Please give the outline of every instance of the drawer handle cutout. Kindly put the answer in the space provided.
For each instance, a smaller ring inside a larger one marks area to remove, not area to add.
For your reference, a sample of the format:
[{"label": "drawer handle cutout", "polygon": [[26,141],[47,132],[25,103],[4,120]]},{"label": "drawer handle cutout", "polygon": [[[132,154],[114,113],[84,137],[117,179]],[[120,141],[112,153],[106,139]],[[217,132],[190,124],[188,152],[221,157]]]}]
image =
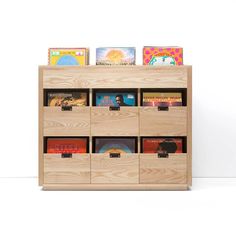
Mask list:
[{"label": "drawer handle cutout", "polygon": [[62,153],[61,157],[64,158],[72,158],[72,153]]},{"label": "drawer handle cutout", "polygon": [[158,105],[158,111],[169,111],[169,107],[168,106],[166,107],[159,107]]},{"label": "drawer handle cutout", "polygon": [[110,158],[120,158],[120,153],[110,153]]},{"label": "drawer handle cutout", "polygon": [[109,109],[111,111],[120,111],[120,107],[112,106],[110,106]]},{"label": "drawer handle cutout", "polygon": [[72,111],[72,106],[62,106],[61,109],[63,111]]},{"label": "drawer handle cutout", "polygon": [[169,154],[167,153],[158,153],[158,158],[169,158]]}]

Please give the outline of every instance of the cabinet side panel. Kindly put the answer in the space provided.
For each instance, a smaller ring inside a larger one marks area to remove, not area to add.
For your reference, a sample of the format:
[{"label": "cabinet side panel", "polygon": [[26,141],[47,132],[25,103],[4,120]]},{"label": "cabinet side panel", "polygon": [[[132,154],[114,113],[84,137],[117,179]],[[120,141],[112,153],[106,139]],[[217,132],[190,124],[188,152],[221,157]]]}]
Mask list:
[{"label": "cabinet side panel", "polygon": [[188,67],[188,71],[187,90],[187,104],[188,110],[187,125],[187,146],[188,158],[187,167],[187,182],[190,187],[192,184],[192,67]]},{"label": "cabinet side panel", "polygon": [[42,186],[43,182],[43,69],[41,68],[39,68],[39,86],[38,97],[39,101],[38,118],[38,164],[39,162],[38,169],[38,180],[39,186]]}]

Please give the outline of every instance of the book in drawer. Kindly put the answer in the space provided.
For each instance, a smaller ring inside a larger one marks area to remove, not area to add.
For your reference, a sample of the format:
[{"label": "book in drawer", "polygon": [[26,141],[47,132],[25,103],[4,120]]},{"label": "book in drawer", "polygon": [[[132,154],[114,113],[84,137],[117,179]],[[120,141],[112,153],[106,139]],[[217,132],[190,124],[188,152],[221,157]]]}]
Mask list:
[{"label": "book in drawer", "polygon": [[167,110],[158,110],[158,107],[140,107],[140,135],[143,136],[186,136],[187,132],[187,107],[168,107]]},{"label": "book in drawer", "polygon": [[89,136],[90,134],[90,107],[77,107],[73,106],[71,111],[63,111],[61,107],[44,107],[44,118],[43,131],[45,136]]},{"label": "book in drawer", "polygon": [[109,107],[92,107],[91,110],[91,135],[96,136],[137,136],[139,132],[139,124],[138,107],[120,107],[119,106],[120,110],[112,110],[111,111]]},{"label": "book in drawer", "polygon": [[186,153],[182,153],[180,154],[168,154],[168,158],[162,158],[158,157],[158,154],[140,154],[140,183],[143,184],[182,184],[187,183],[187,155]]},{"label": "book in drawer", "polygon": [[72,158],[62,158],[62,154],[44,154],[44,184],[62,184],[68,183],[66,184],[73,183],[90,183],[90,155],[88,154],[72,154]]},{"label": "book in drawer", "polygon": [[138,154],[122,154],[121,153],[119,157],[112,157],[107,153],[103,154],[91,154],[91,183],[128,183],[138,183],[139,179],[139,158]]}]

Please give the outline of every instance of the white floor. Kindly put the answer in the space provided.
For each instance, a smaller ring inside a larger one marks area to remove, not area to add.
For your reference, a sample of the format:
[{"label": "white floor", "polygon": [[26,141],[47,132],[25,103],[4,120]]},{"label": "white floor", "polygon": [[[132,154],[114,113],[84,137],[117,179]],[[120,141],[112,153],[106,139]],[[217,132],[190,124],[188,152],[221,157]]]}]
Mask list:
[{"label": "white floor", "polygon": [[144,236],[148,235],[175,235],[207,236],[224,235],[236,235],[236,179],[230,178],[219,179],[217,178],[194,178],[192,191],[86,191],[43,191],[38,187],[36,178],[0,178],[0,236],[35,236],[40,235],[61,236],[77,236],[98,235],[107,236],[140,235]]}]

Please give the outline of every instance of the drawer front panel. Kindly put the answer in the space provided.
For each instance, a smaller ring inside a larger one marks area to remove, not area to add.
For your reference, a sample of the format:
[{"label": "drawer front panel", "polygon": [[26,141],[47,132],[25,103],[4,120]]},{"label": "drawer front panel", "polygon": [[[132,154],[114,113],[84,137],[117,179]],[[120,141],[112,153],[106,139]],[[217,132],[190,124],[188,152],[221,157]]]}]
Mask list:
[{"label": "drawer front panel", "polygon": [[48,67],[44,69],[43,74],[43,87],[46,88],[111,88],[154,88],[152,87],[161,88],[187,88],[187,77],[188,67],[183,66],[173,67],[166,67],[144,66],[99,66],[73,67],[61,67]]},{"label": "drawer front panel", "polygon": [[45,136],[89,136],[90,134],[90,107],[72,107],[72,111],[63,111],[62,112],[61,107],[44,107],[44,127],[43,131]]},{"label": "drawer front panel", "polygon": [[136,136],[139,134],[139,129],[138,108],[136,107],[120,107],[120,111],[111,111],[110,112],[109,107],[92,107],[91,110],[91,135],[96,136]]},{"label": "drawer front panel", "polygon": [[158,158],[157,153],[156,155],[152,154],[140,154],[140,183],[143,184],[183,184],[187,183],[187,154],[169,154],[169,158]]},{"label": "drawer front panel", "polygon": [[72,154],[72,158],[61,158],[61,154],[44,154],[44,183],[47,184],[65,184],[86,183],[90,183],[90,155],[88,154]]},{"label": "drawer front panel", "polygon": [[186,136],[187,132],[187,107],[169,107],[169,111],[158,111],[158,107],[141,107],[140,110],[140,135],[143,136]]},{"label": "drawer front panel", "polygon": [[107,183],[138,183],[139,177],[139,159],[138,154],[123,154],[118,158],[113,158],[109,157],[109,154],[91,154],[91,183],[100,183],[104,184]]}]

